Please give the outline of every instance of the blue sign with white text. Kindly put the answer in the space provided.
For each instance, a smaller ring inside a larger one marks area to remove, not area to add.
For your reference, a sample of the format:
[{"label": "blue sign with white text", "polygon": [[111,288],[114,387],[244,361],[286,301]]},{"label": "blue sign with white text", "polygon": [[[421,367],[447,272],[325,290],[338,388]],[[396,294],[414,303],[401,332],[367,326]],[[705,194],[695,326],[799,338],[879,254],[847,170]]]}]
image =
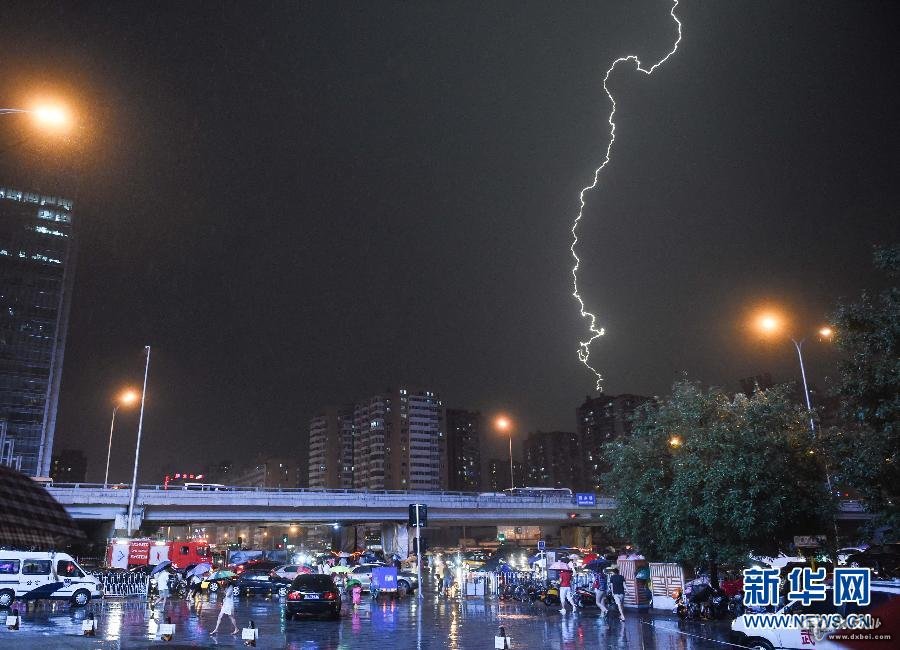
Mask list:
[{"label": "blue sign with white text", "polygon": [[538,545],[537,547],[539,552],[540,552],[544,551],[546,547],[546,543],[545,540],[540,540],[538,541]]},{"label": "blue sign with white text", "polygon": [[593,493],[576,493],[576,505],[581,506],[592,507],[596,506],[596,495]]}]

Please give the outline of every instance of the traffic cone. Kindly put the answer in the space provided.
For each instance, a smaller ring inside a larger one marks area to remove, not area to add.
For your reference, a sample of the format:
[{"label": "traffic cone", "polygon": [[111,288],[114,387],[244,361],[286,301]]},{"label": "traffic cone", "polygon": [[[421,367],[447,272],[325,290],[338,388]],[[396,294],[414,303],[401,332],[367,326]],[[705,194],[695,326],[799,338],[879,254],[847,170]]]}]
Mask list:
[{"label": "traffic cone", "polygon": [[88,616],[87,620],[83,621],[83,635],[89,637],[94,637],[96,633],[96,622],[92,611]]},{"label": "traffic cone", "polygon": [[[167,633],[161,634],[161,639],[167,642],[172,640],[174,636],[174,625],[170,628],[172,631],[172,633]],[[170,616],[166,616],[164,624],[168,626],[172,625]]]},{"label": "traffic cone", "polygon": [[509,638],[506,634],[505,627],[500,625],[498,634],[495,638],[494,648],[498,650],[508,650],[510,647],[509,642]]},{"label": "traffic cone", "polygon": [[251,635],[248,636],[252,637],[244,640],[244,645],[251,647],[256,647],[256,639],[258,635],[258,631],[256,631],[254,620],[250,620],[248,627],[244,629],[245,634],[248,629],[253,631]]},{"label": "traffic cone", "polygon": [[[7,618],[7,626],[9,630],[15,631],[19,630],[20,624],[20,618],[18,609],[12,609],[11,614]],[[11,618],[15,620],[10,624],[9,620]]]}]

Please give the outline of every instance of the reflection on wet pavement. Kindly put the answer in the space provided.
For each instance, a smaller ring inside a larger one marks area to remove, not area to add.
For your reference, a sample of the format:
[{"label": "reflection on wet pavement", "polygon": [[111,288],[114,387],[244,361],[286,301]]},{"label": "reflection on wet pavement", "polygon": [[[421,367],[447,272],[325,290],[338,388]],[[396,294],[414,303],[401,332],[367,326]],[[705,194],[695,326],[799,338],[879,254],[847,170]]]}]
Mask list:
[{"label": "reflection on wet pavement", "polygon": [[[285,620],[281,601],[258,597],[239,600],[234,611],[240,627],[252,620],[259,629],[258,647],[298,650],[342,650],[350,648],[446,648],[457,650],[493,647],[493,637],[501,624],[505,627],[513,648],[538,648],[552,650],[583,648],[690,650],[728,647],[727,623],[705,625],[680,623],[671,616],[629,612],[625,623],[601,618],[597,609],[561,616],[555,608],[482,599],[447,600],[428,593],[421,602],[416,598],[368,600],[357,607],[345,603],[341,620]],[[53,649],[57,648],[244,647],[239,637],[232,636],[230,622],[225,618],[216,637],[211,637],[220,604],[214,595],[195,602],[169,599],[164,612],[161,606],[151,611],[145,601],[113,599],[93,603],[86,609],[73,609],[66,603],[34,605],[24,614],[20,631],[6,630],[5,613],[0,613],[0,647]],[[167,643],[159,639],[158,625],[167,615],[176,626],[174,639]],[[95,639],[82,636],[81,625],[88,612],[93,612],[99,626]]]}]

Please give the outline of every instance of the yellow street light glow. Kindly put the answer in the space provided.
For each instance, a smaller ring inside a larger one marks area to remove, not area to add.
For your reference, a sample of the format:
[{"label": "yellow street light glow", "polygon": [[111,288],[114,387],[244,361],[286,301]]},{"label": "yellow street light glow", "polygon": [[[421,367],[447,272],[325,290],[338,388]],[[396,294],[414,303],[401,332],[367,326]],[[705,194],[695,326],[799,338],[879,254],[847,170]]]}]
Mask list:
[{"label": "yellow street light glow", "polygon": [[762,314],[758,320],[758,325],[761,330],[766,333],[772,333],[778,330],[780,326],[780,321],[777,316],[770,314]]},{"label": "yellow street light glow", "polygon": [[119,396],[119,400],[120,404],[125,405],[129,405],[135,403],[139,398],[139,394],[134,390],[126,390]]},{"label": "yellow street light glow", "polygon": [[69,115],[61,106],[41,106],[37,107],[31,111],[37,121],[44,125],[56,127],[61,127],[66,125],[69,121]]},{"label": "yellow street light glow", "polygon": [[819,329],[819,335],[824,339],[829,339],[833,337],[834,332],[832,328],[828,326],[824,326]]},{"label": "yellow street light glow", "polygon": [[674,448],[680,447],[683,443],[681,436],[673,435],[669,440],[669,445]]},{"label": "yellow street light glow", "polygon": [[503,431],[507,431],[511,426],[511,422],[509,418],[505,416],[498,416],[495,421],[495,426],[498,430]]}]

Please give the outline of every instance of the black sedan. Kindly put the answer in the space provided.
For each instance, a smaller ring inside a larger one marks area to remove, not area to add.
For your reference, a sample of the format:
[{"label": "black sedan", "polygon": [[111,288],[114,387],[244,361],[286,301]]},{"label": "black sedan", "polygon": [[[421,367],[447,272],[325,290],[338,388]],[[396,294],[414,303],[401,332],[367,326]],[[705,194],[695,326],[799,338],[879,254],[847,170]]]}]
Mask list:
[{"label": "black sedan", "polygon": [[239,575],[235,582],[235,588],[240,595],[273,595],[284,596],[288,593],[290,586],[289,581],[270,574],[268,570],[246,570]]},{"label": "black sedan", "polygon": [[285,608],[286,619],[291,619],[301,614],[320,616],[327,616],[333,619],[339,618],[341,611],[341,600],[338,588],[331,576],[318,574],[304,574],[296,577],[290,587],[287,597]]},{"label": "black sedan", "polygon": [[872,569],[873,578],[886,580],[900,577],[900,543],[894,543],[876,546],[872,546],[861,552],[849,554],[846,558],[846,564],[850,567],[867,567]]}]

